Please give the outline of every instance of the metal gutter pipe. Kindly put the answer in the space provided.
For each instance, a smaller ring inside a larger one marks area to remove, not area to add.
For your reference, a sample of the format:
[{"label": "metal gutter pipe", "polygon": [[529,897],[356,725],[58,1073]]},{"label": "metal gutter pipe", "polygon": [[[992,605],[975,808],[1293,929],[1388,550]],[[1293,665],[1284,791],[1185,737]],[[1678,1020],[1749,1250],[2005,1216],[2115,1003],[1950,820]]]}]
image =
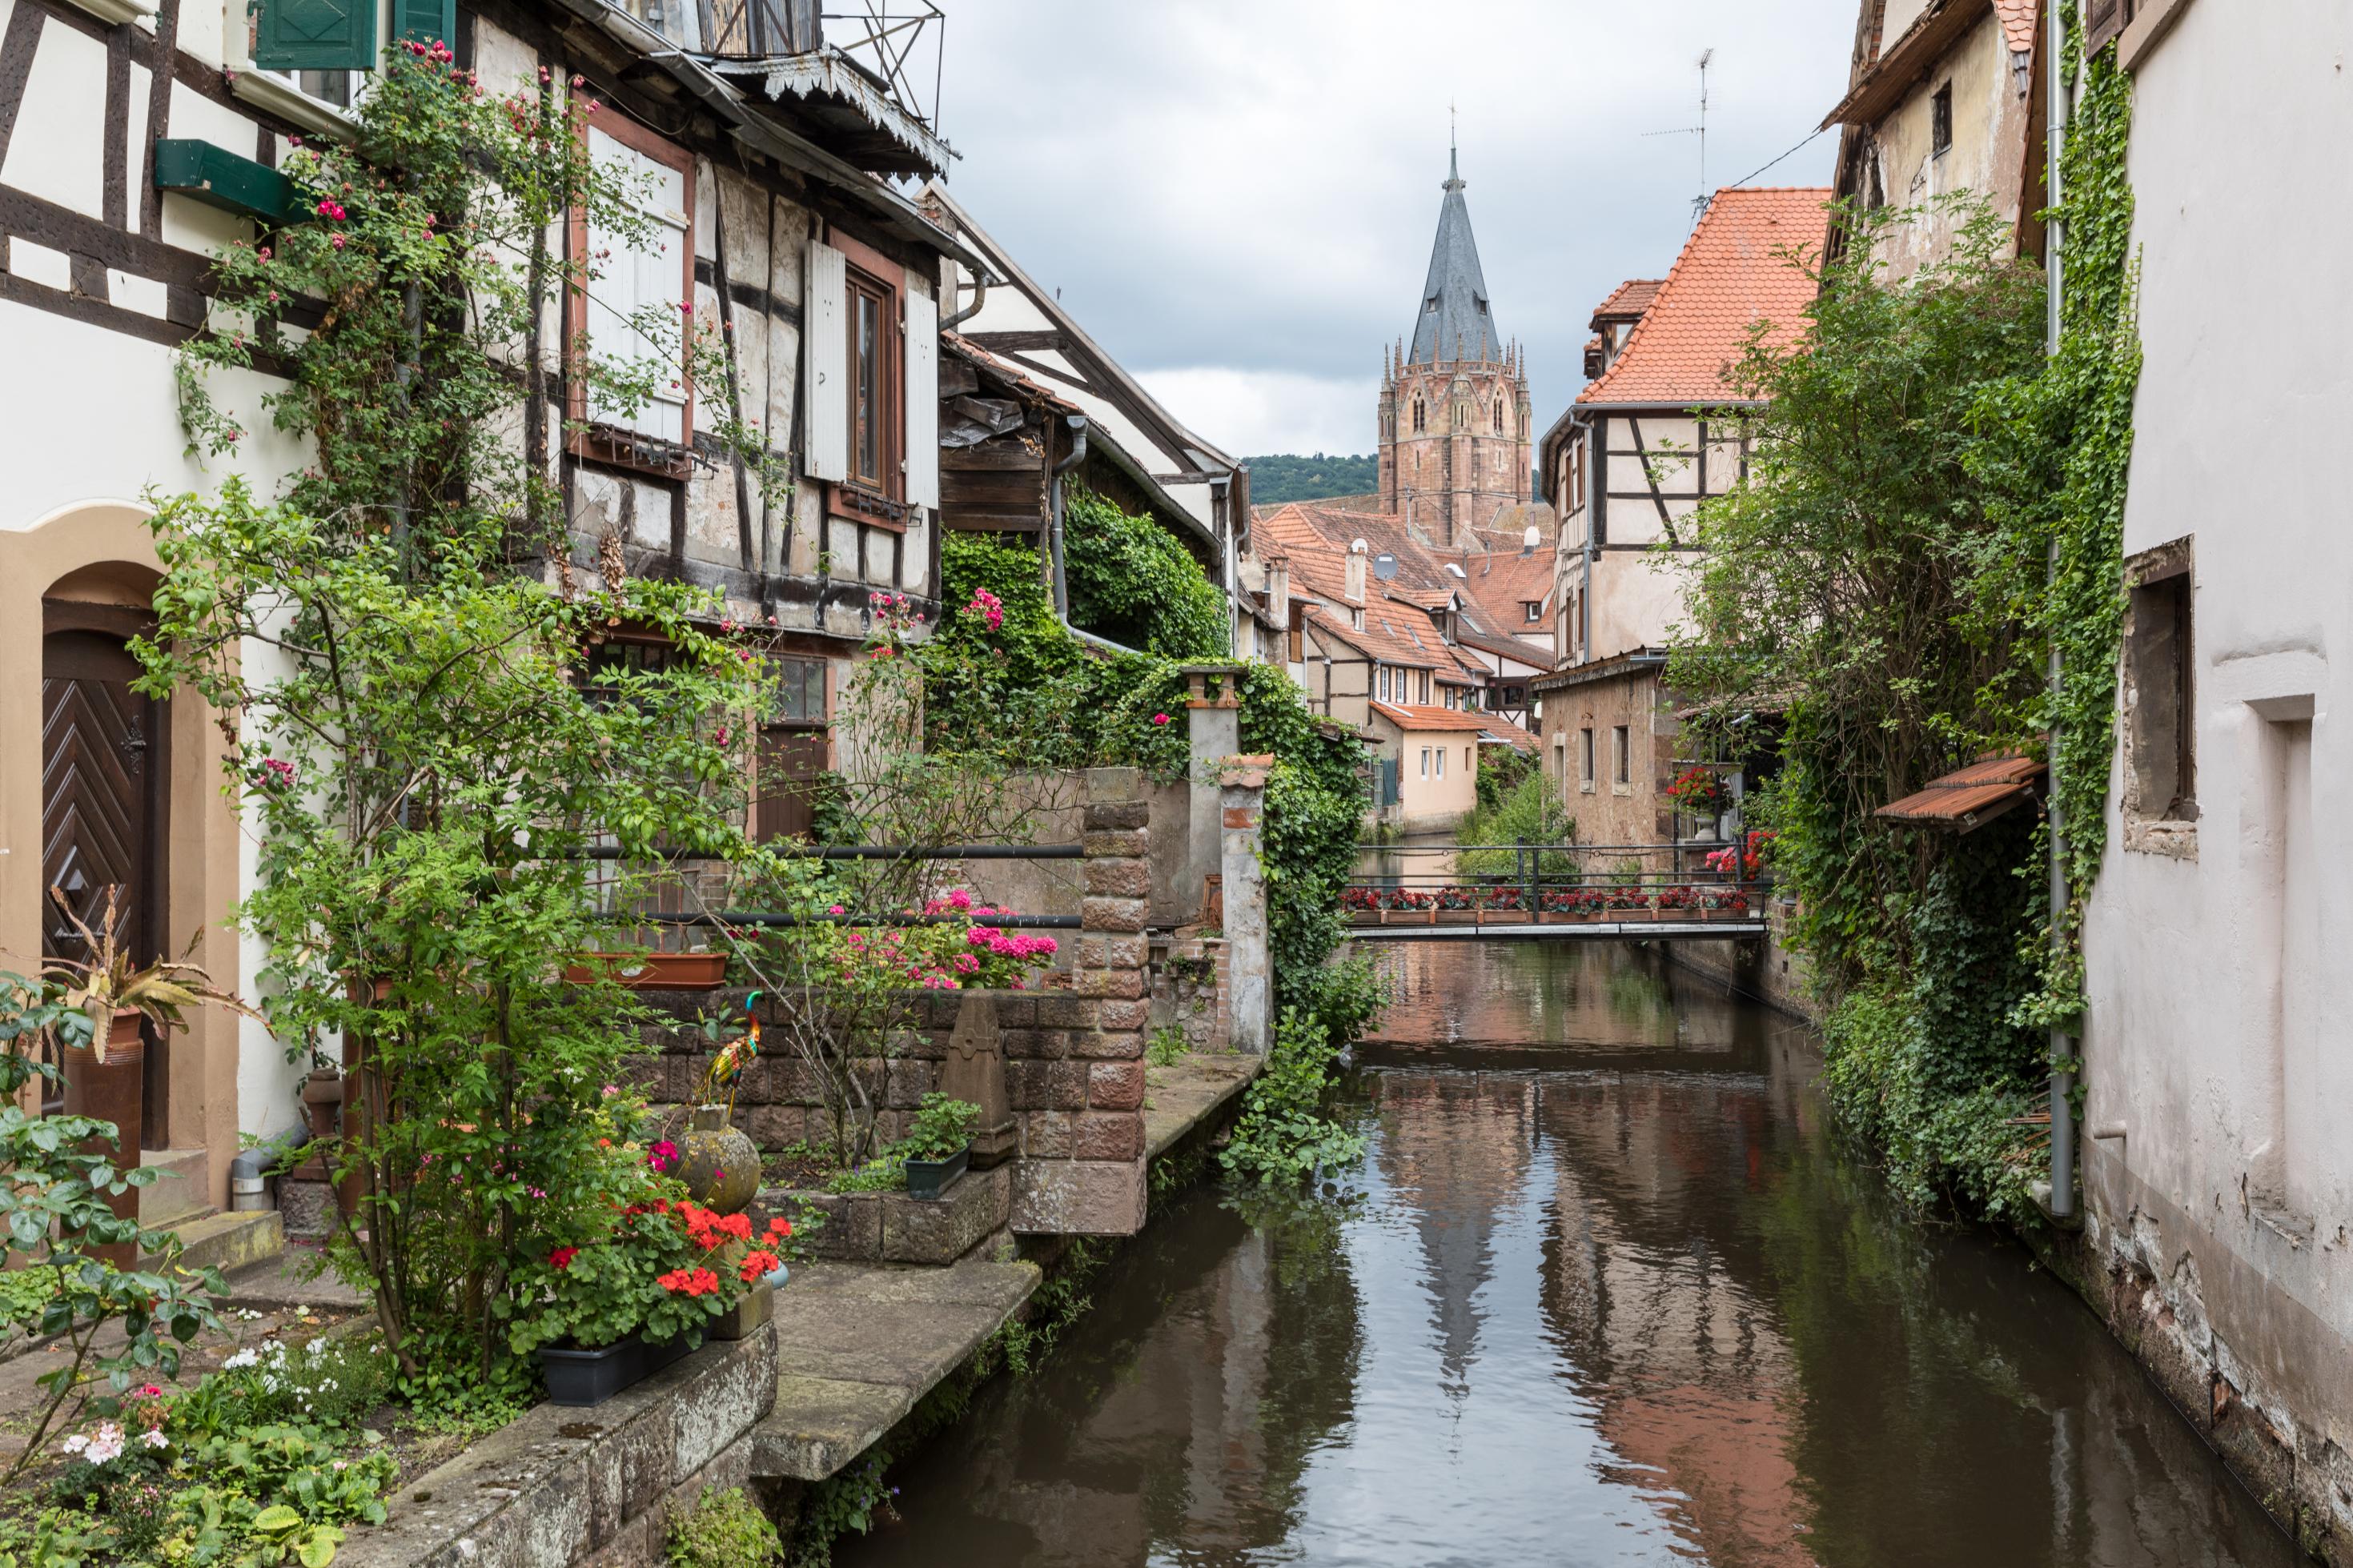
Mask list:
[{"label": "metal gutter pipe", "polygon": [[[2046,149],[2048,201],[2054,213],[2046,231],[2046,353],[2056,358],[2061,342],[2063,221],[2054,214],[2061,201],[2061,156],[2071,109],[2062,57],[2063,36],[2060,0],[2051,0],[2046,9],[2044,47],[2048,100]],[[2076,1042],[2063,1028],[2050,1031],[2049,1049],[2053,1067],[2050,1079],[2050,1212],[2056,1220],[2074,1219],[2077,1206],[2075,1185],[2076,1140],[2073,1104],[2075,1074],[2056,1065],[2073,1058]],[[2061,656],[2055,643],[2049,657],[2049,687],[2054,701],[2054,719],[2046,740],[2055,781],[2048,806],[2050,853],[2048,907],[2054,949],[2065,942],[2063,922],[2070,901],[2064,858],[2065,838],[2054,773],[2061,734],[2055,716],[2063,673]],[[2060,557],[2055,534],[2049,548],[2046,584],[2055,589]]]},{"label": "metal gutter pipe", "polygon": [[1089,419],[1084,414],[1070,414],[1064,418],[1074,437],[1071,452],[1065,458],[1052,466],[1050,480],[1049,534],[1049,560],[1051,589],[1057,618],[1068,626],[1068,599],[1063,561],[1064,478],[1087,455]]},{"label": "metal gutter pipe", "polygon": [[939,323],[941,331],[952,331],[976,313],[984,306],[990,281],[987,274],[976,272],[974,276],[974,292],[971,303],[955,311]]},{"label": "metal gutter pipe", "polygon": [[[1578,636],[1578,657],[1581,663],[1592,658],[1591,626],[1592,577],[1597,550],[1597,487],[1596,466],[1589,452],[1579,467],[1585,490],[1583,511],[1586,538],[1582,553],[1582,579]],[[1577,427],[1589,438],[1599,440],[1598,426],[1589,425],[1580,416]]]}]

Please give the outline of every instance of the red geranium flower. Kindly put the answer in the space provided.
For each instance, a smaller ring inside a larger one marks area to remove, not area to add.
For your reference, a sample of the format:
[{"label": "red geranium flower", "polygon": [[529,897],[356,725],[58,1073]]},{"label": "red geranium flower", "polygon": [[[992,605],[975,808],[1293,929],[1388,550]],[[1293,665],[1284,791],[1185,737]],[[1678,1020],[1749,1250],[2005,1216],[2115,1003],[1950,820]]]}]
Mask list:
[{"label": "red geranium flower", "polygon": [[572,1247],[562,1247],[554,1249],[550,1255],[549,1261],[553,1267],[559,1270],[567,1269],[569,1265],[578,1254],[579,1248]]}]

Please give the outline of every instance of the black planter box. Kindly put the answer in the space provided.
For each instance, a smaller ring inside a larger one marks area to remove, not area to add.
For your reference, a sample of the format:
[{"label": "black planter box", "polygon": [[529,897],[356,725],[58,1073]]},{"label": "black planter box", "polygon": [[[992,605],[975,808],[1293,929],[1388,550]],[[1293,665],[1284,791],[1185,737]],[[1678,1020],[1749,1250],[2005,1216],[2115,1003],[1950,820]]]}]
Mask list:
[{"label": "black planter box", "polygon": [[966,1171],[972,1149],[967,1145],[944,1160],[932,1161],[906,1160],[905,1166],[908,1191],[911,1197],[927,1201],[938,1200],[946,1187]]},{"label": "black planter box", "polygon": [[562,1406],[592,1406],[602,1403],[642,1378],[643,1373],[643,1348],[634,1338],[593,1351],[543,1345],[536,1352],[543,1368],[551,1404]]},{"label": "black planter box", "polygon": [[662,1342],[642,1342],[642,1376],[649,1376],[656,1372],[683,1358],[701,1346],[703,1336],[698,1331],[691,1331]]}]

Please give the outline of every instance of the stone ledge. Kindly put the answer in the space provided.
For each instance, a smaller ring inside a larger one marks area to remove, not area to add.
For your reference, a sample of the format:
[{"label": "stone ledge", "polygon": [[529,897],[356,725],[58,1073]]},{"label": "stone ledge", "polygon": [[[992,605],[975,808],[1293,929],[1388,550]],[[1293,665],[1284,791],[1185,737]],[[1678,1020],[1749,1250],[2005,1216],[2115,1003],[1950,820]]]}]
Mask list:
[{"label": "stone ledge", "polygon": [[1264,1058],[1255,1054],[1190,1055],[1165,1068],[1150,1068],[1147,1072],[1146,1105],[1144,1114],[1147,1162],[1156,1162],[1164,1153],[1232,1102],[1263,1069]]},{"label": "stone ledge", "polygon": [[777,1299],[773,1326],[783,1347],[774,1407],[754,1431],[751,1447],[751,1474],[817,1481],[836,1474],[882,1437],[927,1394],[964,1363],[1025,1304],[1042,1279],[1033,1263],[969,1260],[946,1268],[905,1268],[824,1262],[798,1270]]},{"label": "stone ledge", "polygon": [[771,1325],[737,1342],[713,1342],[602,1405],[584,1409],[542,1405],[394,1495],[386,1525],[355,1530],[335,1559],[344,1568],[542,1568],[586,1562],[634,1535],[651,1542],[661,1532],[660,1513],[689,1486],[723,1478],[730,1452],[774,1406],[777,1389],[777,1331]]},{"label": "stone ledge", "polygon": [[780,1188],[762,1189],[754,1205],[756,1215],[794,1218],[807,1207],[825,1215],[824,1226],[795,1235],[801,1250],[813,1258],[852,1262],[950,1265],[984,1238],[1006,1226],[1012,1208],[1012,1165],[968,1172],[949,1185],[938,1200],[918,1200],[902,1192],[831,1194]]}]

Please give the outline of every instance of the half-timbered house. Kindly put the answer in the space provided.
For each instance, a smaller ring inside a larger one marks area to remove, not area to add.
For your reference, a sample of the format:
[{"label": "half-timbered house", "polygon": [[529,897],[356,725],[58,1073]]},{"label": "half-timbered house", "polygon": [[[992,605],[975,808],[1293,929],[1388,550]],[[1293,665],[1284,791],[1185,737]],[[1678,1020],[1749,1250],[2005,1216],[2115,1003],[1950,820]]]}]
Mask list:
[{"label": "half-timbered house", "polygon": [[[589,151],[648,175],[644,202],[659,240],[617,259],[526,348],[529,395],[513,439],[565,500],[573,564],[689,579],[723,591],[728,617],[776,629],[784,659],[754,824],[766,835],[805,826],[805,799],[782,782],[826,764],[831,698],[879,589],[935,609],[939,497],[937,325],[944,266],[988,269],[889,183],[936,173],[950,154],[900,73],[860,56],[856,36],[828,40],[814,0],[634,0],[630,10],[582,0],[0,0],[0,420],[12,478],[0,509],[0,967],[30,969],[59,938],[47,888],[85,903],[111,885],[128,889],[141,953],[180,950],[201,927],[200,958],[218,979],[250,981],[261,955],[240,949],[227,913],[254,876],[254,853],[216,787],[220,740],[197,700],[135,697],[125,640],[142,630],[159,565],[143,524],[150,492],[211,491],[234,471],[268,495],[306,458],[267,418],[268,368],[215,378],[214,390],[254,433],[226,463],[192,458],[176,414],[174,349],[207,324],[209,257],[280,222],[278,166],[296,137],[346,137],[383,48],[411,37],[444,39],[488,90],[577,90],[599,100]],[[259,1026],[210,1010],[150,1058],[142,1157],[187,1179],[144,1189],[171,1208],[223,1208],[239,1134],[276,1134],[299,1120],[294,1068]],[[733,385],[694,387],[627,415],[567,382],[564,339],[649,303],[688,305],[728,325]],[[699,427],[696,398],[732,397],[769,433],[790,493],[759,486]],[[574,253],[593,240],[575,224],[550,239]]]},{"label": "half-timbered house", "polygon": [[1587,841],[1624,844],[1665,842],[1674,831],[1672,783],[1678,728],[1660,682],[1670,631],[1681,619],[1693,549],[1685,521],[1703,501],[1738,484],[1746,469],[1746,438],[1733,412],[1741,401],[1727,374],[1760,321],[1783,341],[1799,330],[1815,285],[1788,253],[1820,247],[1828,190],[1727,188],[1715,194],[1666,279],[1659,283],[1630,329],[1615,318],[1641,298],[1643,283],[1623,285],[1596,313],[1599,371],[1543,438],[1539,475],[1561,521],[1555,562],[1560,668],[1530,682],[1541,710],[1546,763]]}]

